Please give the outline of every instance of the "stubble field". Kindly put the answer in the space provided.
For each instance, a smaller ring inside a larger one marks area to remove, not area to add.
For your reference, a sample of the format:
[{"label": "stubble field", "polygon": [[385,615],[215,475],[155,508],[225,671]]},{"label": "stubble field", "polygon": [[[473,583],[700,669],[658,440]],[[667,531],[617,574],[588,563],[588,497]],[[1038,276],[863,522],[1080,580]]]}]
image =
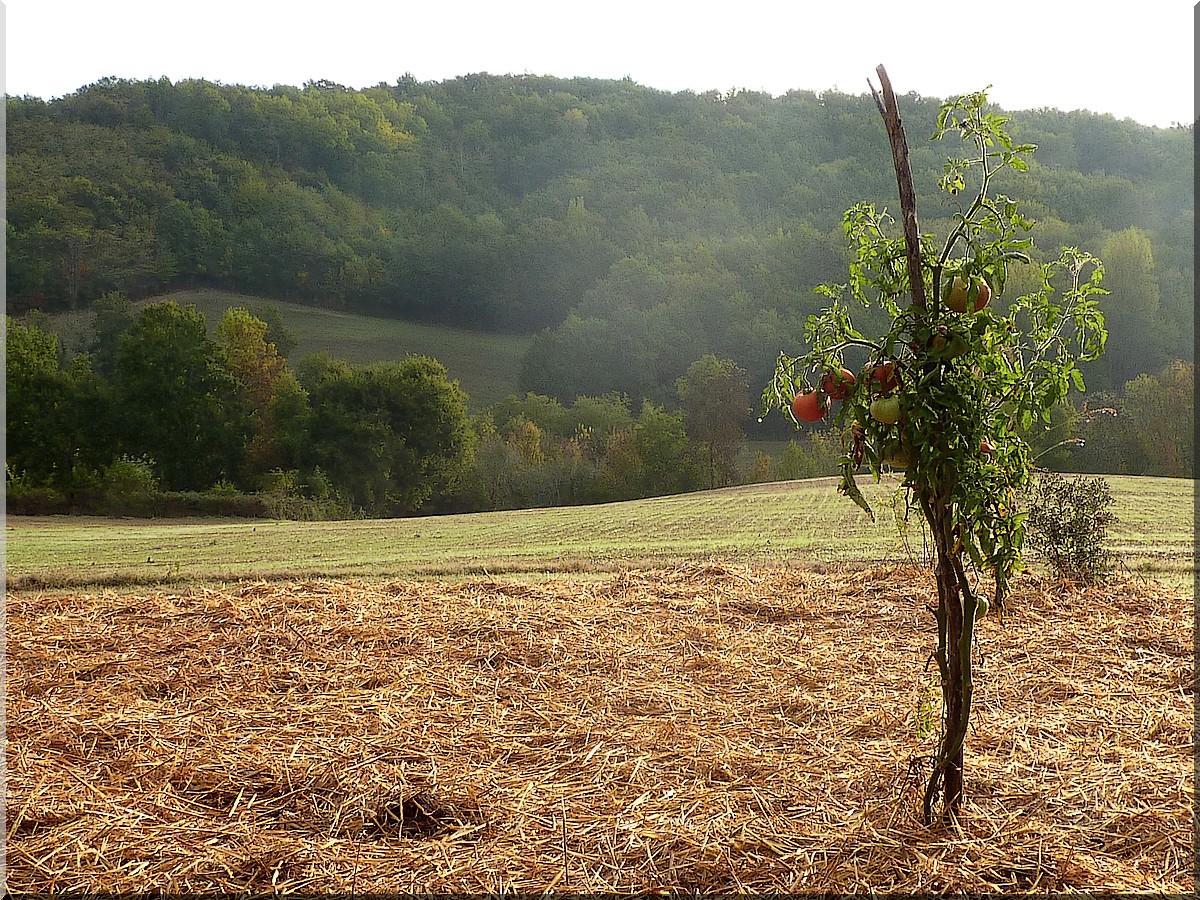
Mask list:
[{"label": "stubble field", "polygon": [[1193,891],[1193,637],[1191,600],[1149,581],[1118,579],[1086,591],[1025,575],[1003,622],[987,619],[980,627],[974,723],[967,745],[965,821],[960,832],[920,824],[921,774],[935,739],[937,691],[926,663],[935,642],[928,572],[900,566],[800,568],[713,562],[529,580],[477,576],[458,580],[310,580],[10,589],[7,600],[7,888],[12,891],[197,892],[761,891],[898,892]]}]

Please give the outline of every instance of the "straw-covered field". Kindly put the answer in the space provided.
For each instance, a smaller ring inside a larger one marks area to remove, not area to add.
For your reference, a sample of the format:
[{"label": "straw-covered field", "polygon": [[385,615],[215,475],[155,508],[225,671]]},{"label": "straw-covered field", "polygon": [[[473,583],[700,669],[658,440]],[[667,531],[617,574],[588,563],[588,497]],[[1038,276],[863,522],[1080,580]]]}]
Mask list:
[{"label": "straw-covered field", "polygon": [[11,592],[7,599],[7,888],[12,891],[198,892],[761,891],[902,892],[1193,891],[1193,638],[1191,602],[1146,582],[1115,582],[1084,591],[1025,577],[1004,621],[981,624],[973,731],[967,741],[966,818],[960,833],[918,822],[923,760],[933,749],[936,687],[925,665],[933,645],[930,576],[912,569],[802,571],[712,564],[546,581],[245,582],[230,586]]}]

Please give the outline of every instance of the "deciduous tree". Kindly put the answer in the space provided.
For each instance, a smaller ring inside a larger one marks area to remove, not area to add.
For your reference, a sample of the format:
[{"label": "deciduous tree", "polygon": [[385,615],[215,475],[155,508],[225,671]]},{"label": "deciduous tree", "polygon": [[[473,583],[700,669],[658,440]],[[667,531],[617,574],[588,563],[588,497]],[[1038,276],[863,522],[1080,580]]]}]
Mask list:
[{"label": "deciduous tree", "polygon": [[1169,325],[1161,318],[1160,291],[1150,236],[1143,229],[1132,227],[1115,233],[1105,241],[1100,251],[1105,262],[1105,283],[1109,294],[1102,303],[1109,339],[1104,358],[1099,365],[1110,387],[1117,389],[1141,372],[1158,372],[1168,359],[1168,349],[1174,342]]},{"label": "deciduous tree", "polygon": [[1128,460],[1132,474],[1149,474],[1190,479],[1194,474],[1194,410],[1195,402],[1194,363],[1175,359],[1157,374],[1142,374],[1125,384],[1117,431],[1125,436],[1129,444]]},{"label": "deciduous tree", "polygon": [[704,460],[704,486],[710,488],[722,487],[735,483],[737,475],[737,460],[744,438],[743,426],[750,409],[746,372],[731,361],[710,354],[702,357],[690,366],[686,375],[678,380],[677,388],[683,410],[687,432],[698,459]]},{"label": "deciduous tree", "polygon": [[252,476],[261,476],[275,469],[290,467],[289,448],[286,440],[289,430],[283,418],[296,415],[295,401],[302,392],[294,373],[272,343],[266,340],[268,325],[244,308],[231,308],[226,311],[216,328],[217,342],[224,353],[226,364],[238,383],[239,394],[250,423],[251,434],[245,457],[246,471]]},{"label": "deciduous tree", "polygon": [[194,306],[181,307],[171,300],[144,308],[120,338],[115,360],[113,382],[118,405],[123,448],[131,455],[149,456],[157,465],[165,487],[175,490],[204,490],[220,479],[236,479],[250,429],[249,421],[238,398],[238,385],[217,345],[209,338],[204,317]]},{"label": "deciduous tree", "polygon": [[456,381],[450,381],[442,364],[428,357],[409,357],[402,361],[361,366],[330,359],[309,369],[302,381],[311,398],[312,413],[307,465],[320,467],[357,508],[376,516],[415,513],[432,497],[451,488],[467,466],[473,444],[466,407],[466,396]]}]

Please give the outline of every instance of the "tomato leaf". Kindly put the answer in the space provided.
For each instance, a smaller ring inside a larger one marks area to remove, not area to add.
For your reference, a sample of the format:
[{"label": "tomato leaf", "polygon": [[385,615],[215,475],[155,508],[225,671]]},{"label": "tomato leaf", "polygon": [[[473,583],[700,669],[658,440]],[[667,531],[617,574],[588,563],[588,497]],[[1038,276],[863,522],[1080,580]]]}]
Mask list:
[{"label": "tomato leaf", "polygon": [[842,479],[837,489],[838,493],[848,496],[852,500],[867,513],[872,523],[876,520],[873,511],[858,487],[855,480],[851,463],[848,460],[841,465]]}]

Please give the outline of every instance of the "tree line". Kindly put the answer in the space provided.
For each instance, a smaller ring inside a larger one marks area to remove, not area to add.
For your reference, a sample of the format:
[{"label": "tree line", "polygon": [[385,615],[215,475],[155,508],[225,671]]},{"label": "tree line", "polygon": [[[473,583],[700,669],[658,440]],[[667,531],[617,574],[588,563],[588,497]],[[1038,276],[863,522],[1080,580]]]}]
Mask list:
[{"label": "tree line", "polygon": [[[755,385],[766,382],[778,351],[802,342],[804,321],[820,304],[812,288],[844,277],[847,259],[840,214],[862,198],[886,207],[895,192],[871,97],[795,90],[779,97],[746,90],[666,93],[621,80],[474,74],[442,82],[419,82],[410,76],[358,91],[327,82],[254,88],[204,81],[106,79],[50,102],[28,97],[7,99],[7,293],[11,311],[79,309],[114,291],[139,300],[179,287],[207,285],[361,312],[537,335],[523,369],[521,389],[565,401],[614,392],[663,406],[676,402],[676,381],[705,354],[734,361]],[[1106,262],[1108,354],[1087,372],[1090,387],[1119,391],[1132,378],[1193,356],[1193,126],[1159,130],[1093,113],[1032,110],[1013,118],[1014,139],[1039,144],[1036,161],[1002,185],[1039,224],[1035,263],[1055,255],[1063,243],[1092,251]],[[913,140],[912,163],[919,191],[930,194],[944,163],[934,143]],[[910,128],[934,120],[940,101],[909,94],[904,101]],[[922,222],[940,232],[957,210],[950,206],[926,211]],[[1024,287],[1017,277],[1006,294],[1014,298]]]},{"label": "tree line", "polygon": [[437,360],[424,356],[360,366],[321,352],[291,364],[280,351],[290,336],[242,307],[228,309],[211,334],[202,312],[168,301],[137,308],[126,296],[112,292],[93,304],[92,340],[86,352],[70,355],[36,316],[6,320],[8,511],[170,514],[197,512],[313,518],[393,515],[602,502],[721,486],[737,481],[743,419],[750,405],[746,375],[729,360],[703,356],[679,381],[680,404],[671,410],[644,400],[636,410],[625,396],[580,397],[568,405],[544,395],[513,396],[478,415],[469,415],[466,394]]},{"label": "tree line", "polygon": [[[129,515],[241,515],[298,518],[405,515],[609,502],[755,482],[828,475],[844,450],[835,428],[816,427],[771,453],[746,442],[745,424],[752,403],[747,372],[733,361],[707,354],[689,364],[668,406],[615,393],[564,401],[534,392],[508,398],[475,415],[468,413],[468,397],[439,362],[426,356],[360,366],[321,352],[291,363],[285,355],[292,340],[278,317],[229,308],[212,331],[198,309],[169,301],[138,307],[117,292],[94,303],[89,350],[71,355],[37,316],[6,320],[7,509],[12,514],[65,512]],[[1050,428],[1032,439],[1043,465],[1061,470],[1190,476],[1193,472],[1194,365],[1176,360],[1159,373],[1139,375],[1118,392],[1092,394],[1082,410],[1064,404]]]}]

